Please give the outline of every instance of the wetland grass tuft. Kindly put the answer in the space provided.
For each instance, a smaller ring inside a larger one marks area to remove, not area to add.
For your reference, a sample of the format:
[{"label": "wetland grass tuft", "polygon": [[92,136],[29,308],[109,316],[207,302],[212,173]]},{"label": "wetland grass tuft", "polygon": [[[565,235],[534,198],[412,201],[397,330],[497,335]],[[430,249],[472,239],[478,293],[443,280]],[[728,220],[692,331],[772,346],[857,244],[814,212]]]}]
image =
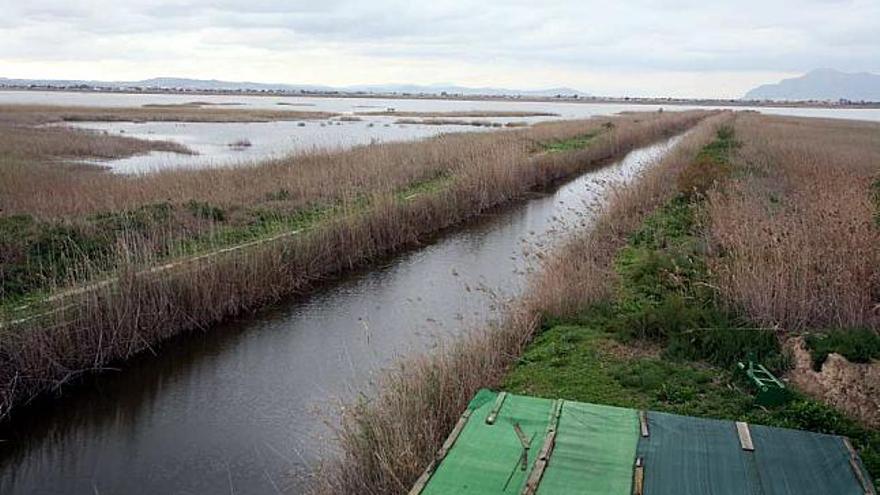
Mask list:
[{"label": "wetland grass tuft", "polygon": [[[23,310],[0,304],[4,318],[2,350],[0,354],[0,417],[8,413],[12,405],[59,386],[77,376],[131,356],[179,332],[203,327],[306,289],[315,281],[420,241],[424,237],[566,177],[597,167],[629,150],[689,129],[712,112],[691,112],[618,116],[613,131],[604,130],[588,148],[553,154],[534,154],[540,143],[564,139],[601,129],[604,120],[555,122],[496,133],[449,134],[418,142],[368,145],[341,152],[314,152],[242,168],[167,171],[135,176],[122,176],[57,162],[69,152],[58,142],[54,148],[33,147],[31,155],[16,154],[22,143],[0,141],[0,160],[0,218],[27,215],[30,235],[12,238],[0,258],[5,273],[37,274],[16,285],[4,287],[4,300],[38,299]],[[66,268],[64,273],[43,270],[46,264],[31,257],[35,246]],[[21,127],[25,138],[35,129]]]},{"label": "wetland grass tuft", "polygon": [[876,337],[876,298],[880,291],[876,206],[871,193],[880,160],[876,124],[725,113],[703,121],[659,163],[630,184],[616,191],[589,231],[573,232],[565,244],[546,256],[523,297],[499,324],[478,330],[428,355],[405,359],[380,379],[378,390],[348,408],[339,435],[342,457],[323,466],[313,493],[405,493],[428,464],[474,393],[481,387],[501,387],[519,393],[754,422],[850,436],[875,480],[880,476],[880,433],[841,411],[799,393],[785,406],[756,410],[746,387],[732,372],[733,362],[751,351],[778,371],[789,364],[776,336],[808,327],[826,328],[828,320],[843,325],[865,325],[871,329],[832,334],[812,344],[816,357],[830,351],[848,353],[856,360],[868,360]]}]

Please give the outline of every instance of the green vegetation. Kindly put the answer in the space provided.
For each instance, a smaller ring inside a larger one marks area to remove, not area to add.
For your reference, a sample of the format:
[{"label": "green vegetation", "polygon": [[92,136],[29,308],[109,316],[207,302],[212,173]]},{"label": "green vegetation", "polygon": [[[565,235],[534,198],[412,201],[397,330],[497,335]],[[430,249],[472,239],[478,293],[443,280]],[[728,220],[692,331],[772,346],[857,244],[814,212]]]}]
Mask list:
[{"label": "green vegetation", "polygon": [[734,130],[730,127],[721,127],[718,132],[715,140],[703,148],[698,155],[678,177],[678,188],[680,192],[690,198],[701,198],[706,192],[732,173],[733,168],[730,162],[730,154],[738,145],[734,137]]},{"label": "green vegetation", "polygon": [[[93,277],[113,270],[119,242],[157,231],[182,232],[163,239],[164,245],[155,252],[159,260],[202,254],[214,250],[310,228],[335,216],[367,208],[370,200],[367,196],[358,198],[345,209],[339,204],[318,204],[288,212],[276,207],[272,202],[289,200],[290,193],[283,188],[267,195],[266,204],[250,207],[225,209],[207,202],[192,200],[178,207],[167,202],[151,204],[131,210],[90,215],[85,223],[73,224],[39,221],[28,215],[0,216],[0,251],[4,256],[1,264],[0,313],[25,304],[30,305],[42,298],[48,281],[69,279],[84,275]],[[399,201],[409,200],[418,195],[435,193],[451,185],[454,178],[450,173],[439,173],[435,177],[416,181],[396,192],[394,198]]]},{"label": "green vegetation", "polygon": [[430,178],[416,181],[401,190],[397,191],[396,196],[398,200],[407,200],[421,194],[428,194],[438,192],[450,186],[455,177],[450,172],[441,172]]},{"label": "green vegetation", "polygon": [[[612,300],[583,310],[577,317],[564,320],[547,319],[543,328],[501,386],[516,393],[662,411],[688,415],[742,420],[773,426],[790,427],[849,436],[860,451],[866,466],[876,479],[880,474],[880,432],[865,429],[833,408],[796,394],[789,404],[769,409],[756,406],[748,384],[735,370],[737,361],[753,356],[772,370],[783,371],[787,362],[773,330],[756,328],[746,319],[720,306],[706,263],[707,250],[701,232],[705,192],[727,174],[734,172],[728,157],[736,144],[731,129],[722,128],[715,141],[707,145],[678,181],[680,194],[649,216],[618,253],[614,261],[617,289]],[[814,348],[875,355],[880,352],[877,334],[862,332],[840,332],[814,342]]]},{"label": "green vegetation", "polygon": [[839,353],[851,362],[867,363],[880,358],[880,336],[874,330],[867,328],[854,328],[852,329],[834,329],[824,333],[811,334],[806,339],[807,346],[810,350],[813,361],[813,367],[819,371],[830,353]]},{"label": "green vegetation", "polygon": [[[112,250],[115,236],[110,231],[115,224],[128,221],[133,223],[136,216],[133,212],[131,221],[128,217],[104,216],[96,218],[96,228],[84,229],[65,223],[41,222],[28,215],[21,214],[0,219],[0,252],[3,258],[0,270],[0,295],[24,296],[28,292],[43,288],[47,280],[63,280],[73,275],[79,260],[86,258],[94,260],[106,259]],[[99,225],[107,226],[100,229]]]},{"label": "green vegetation", "polygon": [[195,217],[208,220],[222,222],[227,217],[223,209],[206,202],[191,200],[186,205],[186,207]]},{"label": "green vegetation", "polygon": [[548,153],[556,153],[579,150],[586,148],[595,137],[600,134],[600,130],[595,130],[588,133],[573,137],[573,138],[557,140],[542,144],[543,150]]},{"label": "green vegetation", "polygon": [[755,407],[748,385],[727,367],[718,367],[694,361],[664,359],[659,348],[623,345],[616,327],[616,316],[609,307],[596,307],[586,311],[575,321],[550,324],[535,340],[503,383],[502,388],[511,392],[549,398],[561,397],[573,400],[695,416],[747,421],[752,423],[845,435],[852,439],[869,471],[876,480],[880,474],[880,432],[865,429],[836,410],[817,401],[797,395],[786,405],[769,409]]},{"label": "green vegetation", "polygon": [[702,360],[729,367],[750,355],[755,357],[769,367],[779,370],[784,365],[777,338],[771,330],[756,328],[746,320],[720,306],[706,264],[706,247],[701,232],[702,201],[707,188],[732,171],[728,155],[736,145],[731,128],[722,127],[715,140],[705,147],[682,176],[692,178],[679,181],[680,194],[647,218],[641,228],[631,235],[627,244],[617,255],[614,265],[619,277],[618,295],[614,305],[619,333],[628,338],[645,339],[664,345],[666,354],[669,358]]},{"label": "green vegetation", "polygon": [[228,212],[222,208],[205,202],[190,201],[179,207],[168,203],[157,203],[126,211],[101,213],[89,216],[85,222],[71,223],[38,220],[26,214],[0,218],[0,251],[4,257],[0,266],[3,275],[0,290],[3,299],[20,300],[45,289],[48,281],[93,276],[113,269],[117,258],[119,243],[164,231],[170,233],[162,239],[163,245],[155,252],[159,260],[194,254],[309,226],[326,216],[333,209],[318,206],[287,213],[266,208],[256,207]]},{"label": "green vegetation", "polygon": [[618,295],[614,305],[618,333],[626,338],[648,340],[665,346],[665,353],[669,358],[704,360],[727,367],[751,354],[771,368],[780,369],[783,360],[773,331],[755,328],[743,319],[721,308],[717,303],[703,254],[705,250],[698,232],[699,203],[681,194],[649,217],[641,228],[631,236],[628,243],[618,254],[614,265],[619,277]]},{"label": "green vegetation", "polygon": [[[268,238],[288,232],[296,232],[314,227],[318,223],[342,212],[342,208],[338,206],[315,205],[309,208],[301,209],[288,213],[263,207],[250,208],[236,213],[237,220],[226,224],[216,223],[208,230],[201,234],[184,240],[171,247],[166,256],[172,258],[179,256],[199,255],[215,250]],[[224,215],[219,219],[220,223],[225,219]]]}]

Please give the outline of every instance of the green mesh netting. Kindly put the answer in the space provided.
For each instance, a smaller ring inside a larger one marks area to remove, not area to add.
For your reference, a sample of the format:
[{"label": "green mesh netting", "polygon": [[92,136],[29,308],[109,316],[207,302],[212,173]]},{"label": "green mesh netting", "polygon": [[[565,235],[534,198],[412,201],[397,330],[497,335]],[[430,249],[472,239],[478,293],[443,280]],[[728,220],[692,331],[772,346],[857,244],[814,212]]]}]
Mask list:
[{"label": "green mesh netting", "polygon": [[741,449],[734,422],[694,418],[669,414],[650,412],[648,416],[650,436],[639,440],[638,455],[644,457],[645,469],[645,484],[644,491],[646,495],[761,495],[760,486],[748,458]]},{"label": "green mesh netting", "polygon": [[[490,401],[484,394],[451,450],[440,464],[422,493],[428,495],[477,494],[519,494],[543,443],[553,400],[508,395],[501,408],[497,419],[492,426],[484,422],[494,405],[494,393]],[[522,448],[513,424],[517,424],[531,441],[526,470],[520,470],[519,465]]]},{"label": "green mesh netting", "polygon": [[[851,455],[840,437],[793,430],[749,425],[755,450],[751,452],[742,449],[734,422],[695,418],[662,413],[647,413],[650,436],[642,439],[639,430],[638,413],[633,410],[565,401],[559,420],[555,445],[538,489],[538,495],[629,495],[632,490],[633,463],[637,456],[644,457],[645,495],[865,495],[849,461]],[[497,404],[497,393],[481,389],[468,406],[472,413],[453,447],[439,465],[422,492],[431,495],[478,494],[517,494],[521,492],[543,444],[554,401],[507,394],[493,426],[484,421]],[[518,424],[531,443],[525,471],[519,465],[522,448],[513,424]],[[857,462],[867,480],[868,475]]]},{"label": "green mesh netting", "polygon": [[822,494],[847,495],[864,495],[865,491],[855,476],[849,461],[849,453],[841,437],[779,428],[751,425],[750,430],[755,449],[753,453],[757,469],[765,495],[818,495]]},{"label": "green mesh netting", "polygon": [[550,463],[545,471],[538,489],[538,495],[630,495],[632,488],[633,463],[639,434],[639,425],[637,411],[621,408],[565,401],[560,418],[557,436]]}]

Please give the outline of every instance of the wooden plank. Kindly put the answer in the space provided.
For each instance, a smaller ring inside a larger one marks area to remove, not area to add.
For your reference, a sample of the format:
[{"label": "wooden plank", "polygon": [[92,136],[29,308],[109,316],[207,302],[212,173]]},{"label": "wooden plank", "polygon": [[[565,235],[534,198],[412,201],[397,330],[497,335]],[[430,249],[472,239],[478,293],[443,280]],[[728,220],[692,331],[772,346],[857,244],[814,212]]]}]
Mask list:
[{"label": "wooden plank", "polygon": [[469,408],[461,416],[435,457],[415,483],[409,492],[409,495],[419,495],[425,487],[436,469],[451,449],[463,430],[472,412]]},{"label": "wooden plank", "polygon": [[496,398],[494,405],[489,414],[485,419],[486,424],[493,425],[497,419],[500,412],[502,406],[507,396],[507,392],[500,392]]},{"label": "wooden plank", "polygon": [[535,463],[528,477],[525,485],[520,495],[534,495],[537,491],[539,485],[544,472],[547,466],[555,444],[556,430],[552,429],[545,439],[544,443]]},{"label": "wooden plank", "polygon": [[646,438],[650,435],[647,415],[646,411],[639,411],[639,416],[641,436]]},{"label": "wooden plank", "polygon": [[549,463],[550,458],[555,444],[555,440],[558,429],[558,424],[563,410],[564,400],[558,398],[553,404],[551,408],[545,435],[545,440],[525,484],[521,493],[523,495],[532,495],[536,493],[544,472]]},{"label": "wooden plank", "polygon": [[857,457],[857,454],[848,437],[841,437],[842,441],[850,456],[851,457]]},{"label": "wooden plank", "polygon": [[562,413],[562,411],[564,400],[560,399],[556,399],[551,408],[550,414],[548,418],[548,422],[547,431],[556,430],[558,425],[559,419]]},{"label": "wooden plank", "polygon": [[430,464],[417,480],[411,489],[408,495],[419,495],[427,484],[431,477],[436,467],[436,461],[432,460]]},{"label": "wooden plank", "polygon": [[644,495],[644,460],[642,457],[638,457],[636,461],[634,469],[633,482],[633,495]]},{"label": "wooden plank", "polygon": [[849,462],[852,469],[859,483],[864,491],[865,495],[875,495],[876,493],[873,487],[870,482],[868,482],[856,458],[850,457]]},{"label": "wooden plank", "polygon": [[736,422],[736,427],[742,449],[746,451],[755,451],[749,428],[748,423],[742,422]]},{"label": "wooden plank", "polygon": [[469,408],[462,415],[441,448],[436,457],[438,461],[442,460],[448,453],[461,433],[467,422],[472,412]]},{"label": "wooden plank", "polygon": [[856,451],[852,445],[849,439],[845,437],[841,437],[844,444],[849,454],[849,460],[850,466],[856,478],[864,491],[865,495],[876,495],[876,491],[870,481],[866,478],[858,460],[858,456]]}]

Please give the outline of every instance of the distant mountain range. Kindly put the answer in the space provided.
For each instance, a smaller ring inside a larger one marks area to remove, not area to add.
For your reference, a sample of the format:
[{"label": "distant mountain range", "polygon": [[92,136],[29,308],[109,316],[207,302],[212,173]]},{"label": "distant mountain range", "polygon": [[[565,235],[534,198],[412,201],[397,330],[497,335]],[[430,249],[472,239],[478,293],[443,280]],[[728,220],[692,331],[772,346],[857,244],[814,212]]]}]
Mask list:
[{"label": "distant mountain range", "polygon": [[753,100],[813,100],[834,101],[843,99],[853,101],[880,101],[880,75],[868,73],[847,73],[831,69],[817,69],[799,77],[782,80],[778,83],[759,86],[746,93],[743,98]]},{"label": "distant mountain range", "polygon": [[340,93],[409,94],[444,94],[497,96],[516,95],[535,97],[552,97],[557,95],[572,96],[589,96],[585,93],[571,88],[554,88],[538,90],[527,90],[496,88],[473,88],[447,84],[425,85],[361,85],[338,87],[315,85],[277,84],[250,82],[238,82],[181,78],[161,77],[137,81],[58,80],[18,79],[0,78],[0,86],[15,86],[19,87],[40,86],[63,88],[109,88],[118,90],[131,89],[187,90],[192,91],[258,91],[299,93],[303,92]]}]

